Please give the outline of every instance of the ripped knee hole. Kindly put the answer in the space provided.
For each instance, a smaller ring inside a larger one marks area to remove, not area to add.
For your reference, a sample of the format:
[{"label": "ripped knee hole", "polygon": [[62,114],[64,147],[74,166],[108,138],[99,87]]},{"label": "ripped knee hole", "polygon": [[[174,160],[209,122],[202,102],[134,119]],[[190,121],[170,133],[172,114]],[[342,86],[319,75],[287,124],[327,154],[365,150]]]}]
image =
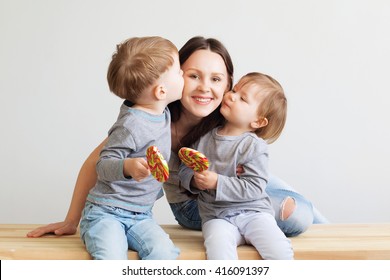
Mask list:
[{"label": "ripped knee hole", "polygon": [[283,221],[288,219],[294,211],[296,207],[296,203],[294,199],[291,197],[286,197],[283,201],[281,205],[280,218]]}]

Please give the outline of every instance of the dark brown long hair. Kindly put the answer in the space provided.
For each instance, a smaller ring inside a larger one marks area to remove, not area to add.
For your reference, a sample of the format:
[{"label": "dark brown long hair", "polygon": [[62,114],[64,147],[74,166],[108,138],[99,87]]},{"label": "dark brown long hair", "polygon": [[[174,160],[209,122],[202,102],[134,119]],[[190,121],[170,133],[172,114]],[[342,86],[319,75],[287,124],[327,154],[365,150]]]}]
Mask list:
[{"label": "dark brown long hair", "polygon": [[[196,36],[187,41],[179,51],[179,55],[180,65],[184,64],[189,57],[197,50],[209,50],[220,55],[225,63],[229,77],[229,81],[228,88],[231,89],[233,85],[233,79],[234,69],[231,57],[224,45],[219,41],[213,38],[205,38],[200,36]],[[202,119],[201,122],[194,126],[180,141],[183,146],[189,147],[193,144],[202,136],[214,128],[224,123],[224,118],[220,112],[220,104],[212,113]],[[180,99],[168,105],[172,118],[172,122],[177,122],[180,118],[182,110],[182,105]]]}]

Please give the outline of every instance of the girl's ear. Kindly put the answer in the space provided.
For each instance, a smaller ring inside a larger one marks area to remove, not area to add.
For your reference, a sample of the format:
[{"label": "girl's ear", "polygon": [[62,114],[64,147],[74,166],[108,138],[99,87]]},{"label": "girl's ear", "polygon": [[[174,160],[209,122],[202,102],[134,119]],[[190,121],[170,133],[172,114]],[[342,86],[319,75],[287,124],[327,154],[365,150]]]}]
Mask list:
[{"label": "girl's ear", "polygon": [[159,100],[163,100],[167,98],[167,89],[163,86],[165,85],[158,84],[154,89],[153,93],[156,99]]},{"label": "girl's ear", "polygon": [[251,122],[251,127],[254,129],[260,129],[258,128],[264,127],[268,125],[268,119],[264,117],[262,117],[255,121]]}]

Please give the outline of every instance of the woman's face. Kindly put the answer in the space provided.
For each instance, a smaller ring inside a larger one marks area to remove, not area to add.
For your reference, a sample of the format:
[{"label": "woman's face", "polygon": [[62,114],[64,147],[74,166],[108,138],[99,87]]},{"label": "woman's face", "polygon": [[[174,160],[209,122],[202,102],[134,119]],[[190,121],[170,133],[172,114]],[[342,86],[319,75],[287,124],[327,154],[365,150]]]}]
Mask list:
[{"label": "woman's face", "polygon": [[224,94],[228,89],[229,78],[225,64],[223,59],[220,55],[209,50],[196,50],[185,62],[181,67],[183,71],[184,85],[181,102],[186,112],[196,117],[202,118],[205,117],[214,111],[221,103]]}]

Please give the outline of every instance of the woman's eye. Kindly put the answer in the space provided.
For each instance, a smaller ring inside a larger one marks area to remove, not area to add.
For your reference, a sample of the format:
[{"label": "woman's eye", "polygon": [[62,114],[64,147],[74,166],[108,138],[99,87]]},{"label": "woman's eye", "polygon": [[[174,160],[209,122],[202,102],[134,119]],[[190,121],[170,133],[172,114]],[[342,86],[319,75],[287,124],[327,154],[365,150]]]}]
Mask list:
[{"label": "woman's eye", "polygon": [[199,79],[199,76],[194,74],[192,75],[190,75],[190,77],[195,79]]},{"label": "woman's eye", "polygon": [[222,79],[218,77],[214,77],[213,80],[215,82],[220,82],[221,80]]},{"label": "woman's eye", "polygon": [[199,76],[196,74],[187,74],[188,77],[194,79],[199,79]]}]

